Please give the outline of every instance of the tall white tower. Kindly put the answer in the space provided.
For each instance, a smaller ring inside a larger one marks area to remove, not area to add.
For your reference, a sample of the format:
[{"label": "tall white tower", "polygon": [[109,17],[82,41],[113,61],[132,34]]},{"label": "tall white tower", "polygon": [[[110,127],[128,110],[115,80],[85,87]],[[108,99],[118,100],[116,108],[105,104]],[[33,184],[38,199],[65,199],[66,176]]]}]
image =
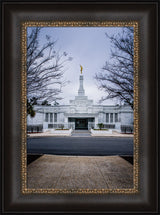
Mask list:
[{"label": "tall white tower", "polygon": [[79,80],[79,85],[78,96],[84,96],[85,94],[85,92],[83,86],[83,75],[80,75]]}]

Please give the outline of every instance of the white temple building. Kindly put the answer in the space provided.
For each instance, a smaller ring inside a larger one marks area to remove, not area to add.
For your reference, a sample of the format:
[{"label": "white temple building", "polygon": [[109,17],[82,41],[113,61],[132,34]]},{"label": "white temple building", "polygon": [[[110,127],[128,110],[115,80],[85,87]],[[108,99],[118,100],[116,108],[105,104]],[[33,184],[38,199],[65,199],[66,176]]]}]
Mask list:
[{"label": "white temple building", "polygon": [[104,128],[108,128],[118,130],[120,131],[122,125],[133,126],[133,112],[132,108],[128,105],[94,105],[93,99],[92,101],[85,95],[85,91],[83,86],[83,82],[84,78],[82,73],[79,78],[79,89],[77,94],[74,99],[69,101],[69,105],[57,105],[51,106],[37,105],[33,106],[36,113],[35,117],[27,116],[27,130],[31,132],[36,132],[43,131],[43,132],[49,129],[60,128],[84,129],[98,128],[97,124],[102,123],[104,124]]}]

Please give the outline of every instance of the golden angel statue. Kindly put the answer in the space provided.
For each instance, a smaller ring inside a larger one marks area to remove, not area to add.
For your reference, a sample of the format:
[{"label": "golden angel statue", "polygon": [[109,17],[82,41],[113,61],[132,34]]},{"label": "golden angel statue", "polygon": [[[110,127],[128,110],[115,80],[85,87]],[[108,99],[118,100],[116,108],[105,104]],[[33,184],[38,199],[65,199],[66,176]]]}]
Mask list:
[{"label": "golden angel statue", "polygon": [[80,70],[82,75],[82,73],[83,67],[80,65]]}]

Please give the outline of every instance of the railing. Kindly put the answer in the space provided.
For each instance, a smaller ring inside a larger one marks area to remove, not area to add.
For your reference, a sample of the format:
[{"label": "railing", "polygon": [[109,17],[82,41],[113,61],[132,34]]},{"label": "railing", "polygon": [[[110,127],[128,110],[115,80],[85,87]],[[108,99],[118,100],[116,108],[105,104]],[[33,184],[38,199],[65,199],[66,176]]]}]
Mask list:
[{"label": "railing", "polygon": [[75,123],[74,122],[70,122],[68,123],[56,123],[48,124],[48,129],[53,129],[51,128],[56,129],[72,129],[70,128],[75,129]]},{"label": "railing", "polygon": [[[91,129],[98,128],[98,122],[96,125],[95,122],[88,122],[88,129],[89,129],[93,128]],[[103,122],[103,128],[111,129],[115,129],[115,124],[104,124]]]},{"label": "railing", "polygon": [[[75,123],[73,122],[69,122],[67,123],[58,123],[48,124],[48,129],[57,129],[55,128],[62,129],[71,129],[71,127],[74,131],[75,127]],[[27,132],[30,133],[34,133],[43,132],[43,125],[28,125],[27,128]],[[122,133],[133,133],[133,125],[121,125],[120,128]],[[88,122],[88,129],[92,129],[97,128],[97,125],[95,125],[95,122]],[[115,124],[104,124],[104,127],[102,128],[115,129]]]},{"label": "railing", "polygon": [[43,132],[43,125],[28,125],[27,128],[27,132],[30,133],[36,133]]},{"label": "railing", "polygon": [[134,129],[133,130],[133,125],[121,125],[121,133],[133,133]]}]

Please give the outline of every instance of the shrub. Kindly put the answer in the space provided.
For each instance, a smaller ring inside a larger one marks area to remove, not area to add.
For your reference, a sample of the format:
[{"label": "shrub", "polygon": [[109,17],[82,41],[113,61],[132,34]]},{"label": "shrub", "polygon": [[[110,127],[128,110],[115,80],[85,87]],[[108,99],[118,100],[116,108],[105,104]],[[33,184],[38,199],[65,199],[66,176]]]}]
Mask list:
[{"label": "shrub", "polygon": [[96,125],[98,126],[100,130],[103,128],[104,128],[104,124],[103,123],[100,123]]},{"label": "shrub", "polygon": [[60,127],[63,131],[64,128],[64,125],[62,125],[64,124],[60,125]]}]

